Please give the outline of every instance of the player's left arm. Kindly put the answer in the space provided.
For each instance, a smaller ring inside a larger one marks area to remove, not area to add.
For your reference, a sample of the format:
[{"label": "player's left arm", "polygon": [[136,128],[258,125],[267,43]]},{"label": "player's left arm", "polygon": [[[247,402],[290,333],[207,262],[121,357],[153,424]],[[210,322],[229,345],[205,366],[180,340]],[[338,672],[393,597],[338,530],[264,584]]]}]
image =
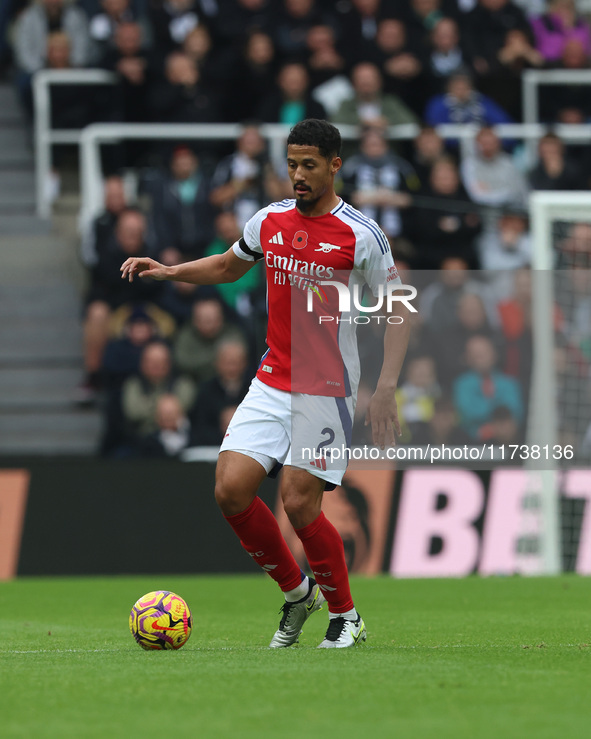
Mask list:
[{"label": "player's left arm", "polygon": [[[410,327],[410,308],[412,304],[402,300],[388,300],[385,296],[381,311],[386,318],[386,328],[384,336],[384,358],[378,382],[367,411],[365,421],[366,425],[371,425],[373,443],[383,449],[386,445],[393,446],[401,432],[395,395],[409,339]],[[386,294],[391,289],[393,295],[397,294],[397,287],[402,288],[398,294],[411,298],[402,284],[395,265],[388,239],[376,223],[373,223],[359,243],[362,269],[365,279],[375,296],[386,287]]]},{"label": "player's left arm", "polygon": [[384,337],[384,358],[376,389],[370,401],[365,420],[366,425],[371,425],[373,443],[383,449],[386,445],[391,446],[395,445],[397,436],[401,436],[401,431],[395,395],[408,344],[410,331],[410,311],[403,301],[394,301],[391,310],[382,310],[387,322]]}]

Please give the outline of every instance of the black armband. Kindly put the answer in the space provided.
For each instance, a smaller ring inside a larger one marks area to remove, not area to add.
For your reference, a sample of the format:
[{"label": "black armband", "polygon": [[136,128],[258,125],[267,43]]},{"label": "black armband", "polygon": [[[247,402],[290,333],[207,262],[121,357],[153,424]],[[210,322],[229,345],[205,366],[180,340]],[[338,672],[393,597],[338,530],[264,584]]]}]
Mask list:
[{"label": "black armband", "polygon": [[246,254],[253,257],[255,261],[257,261],[263,258],[263,254],[254,251],[248,247],[243,237],[241,237],[238,243],[241,250]]}]

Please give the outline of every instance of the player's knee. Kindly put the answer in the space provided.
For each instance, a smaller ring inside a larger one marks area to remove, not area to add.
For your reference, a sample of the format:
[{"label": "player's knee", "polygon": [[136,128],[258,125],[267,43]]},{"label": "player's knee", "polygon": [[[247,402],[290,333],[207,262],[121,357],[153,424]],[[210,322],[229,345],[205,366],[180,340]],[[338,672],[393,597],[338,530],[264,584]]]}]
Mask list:
[{"label": "player's knee", "polygon": [[296,488],[289,488],[283,491],[283,504],[286,515],[295,528],[300,528],[306,525],[318,515],[320,511],[320,501],[314,496],[307,494]]},{"label": "player's knee", "polygon": [[224,515],[227,516],[235,515],[242,512],[248,506],[250,501],[246,499],[243,491],[238,481],[234,484],[229,480],[223,478],[217,480],[214,491],[215,500]]}]

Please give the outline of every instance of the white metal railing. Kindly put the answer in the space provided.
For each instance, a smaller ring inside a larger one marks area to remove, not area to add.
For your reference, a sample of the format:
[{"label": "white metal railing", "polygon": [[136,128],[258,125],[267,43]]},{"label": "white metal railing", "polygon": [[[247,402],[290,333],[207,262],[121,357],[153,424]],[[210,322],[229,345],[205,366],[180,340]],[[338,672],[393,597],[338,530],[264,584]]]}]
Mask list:
[{"label": "white metal railing", "polygon": [[[51,130],[51,113],[50,86],[56,84],[83,84],[93,85],[114,84],[117,75],[100,69],[80,69],[76,70],[42,70],[36,73],[33,80],[35,111],[36,187],[37,212],[40,217],[50,217],[52,207],[45,189],[52,162],[51,149],[53,144],[73,144],[82,143],[83,135],[79,129]],[[591,70],[526,70],[522,77],[522,91],[524,123],[497,127],[500,134],[508,138],[525,140],[529,164],[536,160],[536,140],[547,131],[540,125],[538,119],[539,85],[591,84]],[[187,140],[205,138],[222,140],[237,138],[241,129],[240,124],[92,124],[92,133],[84,136],[85,146],[93,146],[91,139],[102,142],[144,138],[166,139],[176,135]],[[272,157],[276,161],[283,157],[283,148],[287,127],[279,124],[267,124],[262,127],[263,134],[270,141]],[[555,126],[556,133],[567,140],[578,141],[591,140],[591,126]],[[475,126],[446,125],[437,128],[444,136],[468,142],[474,137]],[[410,139],[416,135],[418,128],[412,125],[390,127],[389,134],[392,139]],[[358,130],[352,126],[339,126],[344,139],[352,139],[358,137]],[[96,182],[91,184],[87,173],[86,192],[92,192],[93,203],[102,202],[95,194]],[[100,168],[95,168],[97,179]],[[95,156],[93,166],[99,161]],[[161,133],[165,126],[168,132]],[[89,202],[85,200],[85,210]],[[94,158],[87,152],[89,159]]]},{"label": "white metal railing", "polygon": [[[100,163],[100,145],[128,140],[170,140],[179,139],[185,141],[204,140],[236,140],[244,129],[244,125],[227,123],[215,124],[118,124],[96,123],[85,128],[80,137],[81,198],[81,226],[87,224],[101,209],[103,202],[102,178]],[[285,142],[291,126],[283,124],[261,124],[259,128],[262,136],[269,141],[271,160],[277,168],[281,167],[285,159]],[[401,139],[411,139],[418,133],[419,127],[413,123],[392,127],[389,132],[392,138]],[[339,129],[344,140],[356,140],[359,135],[359,127],[352,125],[339,125]]]},{"label": "white metal railing", "polygon": [[81,133],[81,129],[51,129],[51,105],[50,86],[56,84],[101,85],[114,83],[117,78],[115,74],[104,70],[96,69],[72,69],[70,70],[40,70],[33,76],[33,87],[35,118],[34,136],[35,144],[36,194],[37,215],[43,218],[48,218],[51,214],[51,203],[48,196],[46,185],[52,166],[52,144],[79,144]]},{"label": "white metal railing", "polygon": [[[100,144],[113,143],[126,139],[161,140],[171,139],[194,140],[204,139],[217,140],[232,140],[238,137],[243,129],[241,124],[124,124],[100,123],[91,125],[84,129],[80,137],[81,199],[81,227],[85,226],[101,211],[103,204],[103,192],[100,159]],[[548,131],[547,127],[540,124],[503,124],[495,127],[495,131],[504,139],[514,139],[535,142]],[[278,124],[263,124],[260,128],[262,135],[270,141],[271,157],[276,165],[284,160],[284,148],[289,126]],[[437,127],[438,132],[445,138],[458,139],[465,149],[469,150],[479,127],[474,125],[456,124],[447,124]],[[589,141],[591,137],[591,124],[579,125],[564,125],[553,127],[558,135],[568,141]],[[393,126],[387,131],[392,140],[411,140],[420,130],[414,123],[402,126]],[[343,139],[350,140],[358,137],[359,131],[356,126],[339,126]]]},{"label": "white metal railing", "polygon": [[[586,84],[591,86],[591,70],[525,70],[522,74],[522,101],[523,119],[525,124],[534,124],[539,123],[539,87],[543,85],[577,85]],[[533,142],[530,142],[528,148],[530,158],[535,154]]]}]

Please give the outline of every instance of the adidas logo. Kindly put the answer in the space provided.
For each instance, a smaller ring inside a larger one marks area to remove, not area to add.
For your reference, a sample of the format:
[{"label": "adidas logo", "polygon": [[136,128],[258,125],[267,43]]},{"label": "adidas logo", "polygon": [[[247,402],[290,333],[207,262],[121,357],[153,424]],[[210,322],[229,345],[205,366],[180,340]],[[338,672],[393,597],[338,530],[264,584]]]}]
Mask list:
[{"label": "adidas logo", "polygon": [[284,244],[282,233],[283,232],[279,231],[270,239],[269,238],[269,243],[277,244],[282,245]]}]

